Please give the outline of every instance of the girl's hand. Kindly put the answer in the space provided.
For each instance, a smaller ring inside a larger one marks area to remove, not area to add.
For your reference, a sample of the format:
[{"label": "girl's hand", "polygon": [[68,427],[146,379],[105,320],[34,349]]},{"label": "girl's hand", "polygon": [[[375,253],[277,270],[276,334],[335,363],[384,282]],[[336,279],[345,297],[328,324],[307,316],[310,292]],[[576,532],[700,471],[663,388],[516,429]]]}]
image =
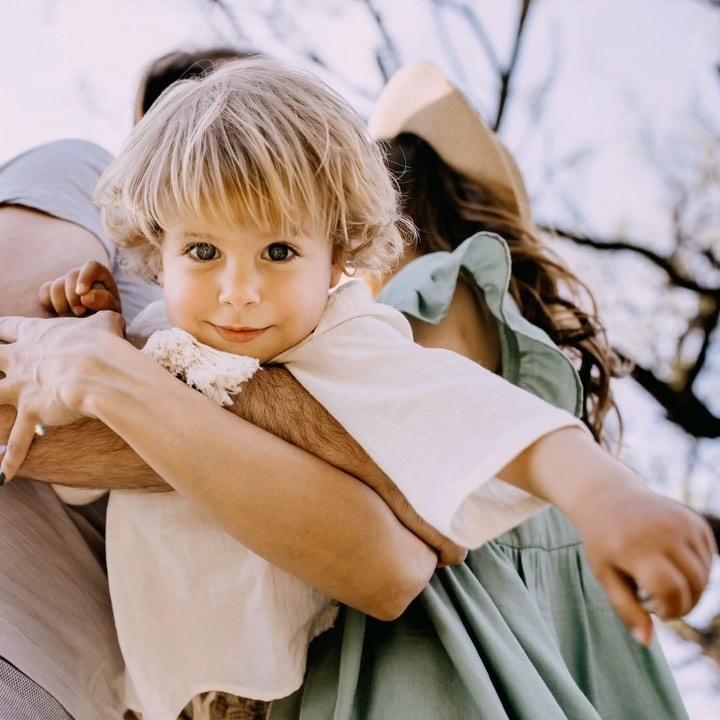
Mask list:
[{"label": "girl's hand", "polygon": [[[686,506],[654,493],[638,482],[594,492],[571,516],[583,538],[589,560],[594,572],[606,591],[613,607],[641,644],[649,645],[654,633],[649,611],[656,613],[661,619],[675,618],[687,614],[697,602],[708,582],[713,555],[717,550],[712,532],[702,517]],[[651,601],[643,603],[642,595],[649,596]]]},{"label": "girl's hand", "polygon": [[81,268],[77,268],[54,280],[44,283],[39,290],[39,298],[42,305],[48,310],[60,316],[69,315],[84,316],[88,311],[95,312],[106,310],[121,312],[121,305],[119,291],[111,271],[101,263],[93,260],[85,263]]},{"label": "girl's hand", "polygon": [[18,472],[34,438],[36,425],[51,426],[66,425],[89,415],[84,409],[88,380],[92,375],[98,360],[106,353],[112,352],[107,341],[123,336],[124,322],[121,315],[104,312],[82,322],[75,319],[37,319],[17,317],[0,318],[0,344],[0,359],[0,371],[6,376],[0,380],[0,405],[13,405],[17,410],[17,416],[8,438],[0,438],[0,445],[6,445],[0,464],[0,472],[4,474],[2,481],[9,480]]}]

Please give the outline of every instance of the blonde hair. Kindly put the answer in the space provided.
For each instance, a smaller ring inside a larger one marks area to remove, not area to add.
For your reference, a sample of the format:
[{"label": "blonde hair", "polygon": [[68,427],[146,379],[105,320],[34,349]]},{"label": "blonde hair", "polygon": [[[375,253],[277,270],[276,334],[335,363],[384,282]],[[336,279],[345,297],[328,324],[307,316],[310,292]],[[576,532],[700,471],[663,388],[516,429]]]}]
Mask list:
[{"label": "blonde hair", "polygon": [[160,249],[165,229],[185,218],[229,221],[243,229],[271,233],[280,239],[313,234],[332,243],[334,261],[346,271],[363,270],[375,274],[386,273],[402,255],[405,237],[412,234],[411,224],[399,214],[397,189],[387,170],[381,151],[372,143],[361,120],[349,105],[313,75],[260,57],[230,62],[205,78],[180,81],[168,90],[136,127],[120,153],[103,174],[95,194],[108,235],[123,251],[125,266],[142,277],[153,280],[160,269]]}]

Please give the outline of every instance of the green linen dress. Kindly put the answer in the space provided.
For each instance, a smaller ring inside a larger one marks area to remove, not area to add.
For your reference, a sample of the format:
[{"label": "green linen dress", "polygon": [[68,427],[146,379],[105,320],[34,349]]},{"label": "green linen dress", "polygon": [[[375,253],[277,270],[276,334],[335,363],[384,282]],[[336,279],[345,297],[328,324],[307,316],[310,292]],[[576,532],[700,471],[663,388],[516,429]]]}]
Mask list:
[{"label": "green linen dress", "polygon": [[[612,609],[589,566],[574,526],[552,507],[471,553],[462,565],[438,569],[427,587],[398,620],[384,623],[347,608],[334,628],[316,639],[310,649],[304,685],[295,694],[273,703],[270,720],[565,720],[678,720],[688,717],[657,641],[647,650],[636,643]],[[470,238],[452,253],[434,253],[410,262],[386,287],[378,299],[424,321],[439,323],[447,313],[459,275],[475,285],[499,324],[504,378],[573,413],[580,410],[581,386],[572,365],[543,332],[523,319],[507,291],[510,274],[510,256],[505,242],[496,235],[481,233]]]}]

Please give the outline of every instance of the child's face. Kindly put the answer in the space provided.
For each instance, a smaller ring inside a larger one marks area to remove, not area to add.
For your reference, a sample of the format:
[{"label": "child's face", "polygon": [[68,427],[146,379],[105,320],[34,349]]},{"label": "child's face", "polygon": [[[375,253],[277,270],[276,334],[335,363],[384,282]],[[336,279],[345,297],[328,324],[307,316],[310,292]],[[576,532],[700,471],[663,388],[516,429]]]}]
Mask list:
[{"label": "child's face", "polygon": [[340,270],[333,262],[331,244],[310,236],[281,240],[255,232],[241,231],[228,222],[182,222],[166,231],[161,250],[162,266],[161,279],[166,310],[171,323],[191,334],[203,343],[220,350],[256,358],[261,362],[266,362],[298,343],[314,330],[327,304],[329,289],[339,282]]}]

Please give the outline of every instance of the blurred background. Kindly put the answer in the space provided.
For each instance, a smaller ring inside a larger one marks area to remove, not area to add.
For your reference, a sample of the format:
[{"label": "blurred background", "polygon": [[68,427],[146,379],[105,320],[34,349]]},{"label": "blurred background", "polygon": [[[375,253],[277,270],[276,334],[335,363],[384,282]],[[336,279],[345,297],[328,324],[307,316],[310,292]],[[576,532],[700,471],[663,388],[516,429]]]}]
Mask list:
[{"label": "blurred background", "polygon": [[[257,49],[314,70],[366,115],[384,82],[400,64],[417,59],[433,59],[456,81],[513,152],[527,180],[537,222],[548,231],[549,246],[566,259],[595,292],[613,346],[635,366],[628,377],[615,383],[624,425],[619,454],[654,487],[711,515],[720,515],[720,71],[720,0],[295,0],[0,0],[0,162],[40,142],[65,137],[89,138],[116,152],[131,128],[135,90],[146,62],[168,51],[222,45]],[[687,621],[658,628],[693,720],[720,717],[720,570],[716,569],[712,587]]]}]

